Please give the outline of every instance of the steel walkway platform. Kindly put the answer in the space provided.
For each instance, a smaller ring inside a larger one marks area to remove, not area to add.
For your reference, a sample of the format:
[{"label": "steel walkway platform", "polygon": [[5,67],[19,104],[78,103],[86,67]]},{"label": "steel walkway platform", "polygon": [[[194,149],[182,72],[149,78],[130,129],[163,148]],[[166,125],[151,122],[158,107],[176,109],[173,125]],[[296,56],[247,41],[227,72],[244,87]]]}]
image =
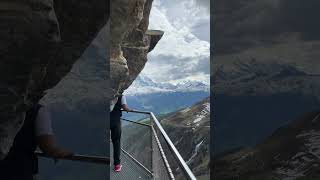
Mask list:
[{"label": "steel walkway platform", "polygon": [[[93,163],[107,166],[108,171],[103,172],[109,172],[108,177],[110,174],[110,179],[115,180],[153,180],[151,179],[160,180],[196,180],[196,178],[184,160],[155,116],[152,112],[134,111],[130,111],[130,113],[137,113],[144,114],[149,116],[150,124],[123,119],[121,120],[147,127],[149,132],[145,132],[150,136],[150,142],[149,147],[144,143],[143,146],[138,146],[138,153],[142,153],[143,157],[147,157],[145,153],[151,152],[149,159],[141,159],[141,154],[137,156],[136,152],[131,149],[122,149],[121,157],[122,171],[120,172],[114,172],[113,159],[109,157],[93,156],[76,154],[69,157],[61,158],[60,159],[80,162],[85,163]],[[181,172],[175,178],[175,175],[171,168],[170,162],[177,165]],[[37,156],[51,159],[51,157],[41,152],[35,152]],[[113,152],[112,143],[109,140],[106,142],[110,144],[110,155],[112,158]],[[137,139],[129,139],[130,143],[135,141]],[[141,148],[147,151],[139,151]],[[170,158],[166,157],[170,154]],[[136,154],[136,157],[131,156]],[[139,162],[136,158],[141,160]],[[141,164],[145,162],[145,165]]]},{"label": "steel walkway platform", "polygon": [[[149,180],[153,179],[151,174],[148,172],[142,167],[137,164],[133,159],[123,152],[121,153],[121,157],[122,171],[120,172],[115,172],[114,169],[113,162],[112,158],[111,158],[110,167],[110,179],[115,180],[131,180],[129,179],[136,180]],[[111,157],[112,157],[113,153],[112,148],[112,144],[111,146],[110,153]]]}]

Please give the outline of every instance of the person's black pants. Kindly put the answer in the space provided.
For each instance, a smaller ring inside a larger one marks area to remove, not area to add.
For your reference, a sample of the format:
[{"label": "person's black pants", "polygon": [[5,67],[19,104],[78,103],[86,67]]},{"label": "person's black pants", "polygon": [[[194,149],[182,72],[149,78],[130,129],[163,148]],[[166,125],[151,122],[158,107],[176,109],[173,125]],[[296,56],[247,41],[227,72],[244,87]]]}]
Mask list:
[{"label": "person's black pants", "polygon": [[113,149],[114,165],[116,165],[120,164],[120,160],[121,146],[121,124],[120,117],[110,117],[110,121],[111,137],[113,145]]}]

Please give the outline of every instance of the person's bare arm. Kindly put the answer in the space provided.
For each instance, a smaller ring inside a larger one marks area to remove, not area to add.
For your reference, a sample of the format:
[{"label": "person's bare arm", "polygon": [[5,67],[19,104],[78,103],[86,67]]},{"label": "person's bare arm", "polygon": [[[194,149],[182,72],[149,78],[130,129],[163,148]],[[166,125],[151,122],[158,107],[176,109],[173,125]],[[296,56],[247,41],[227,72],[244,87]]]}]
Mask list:
[{"label": "person's bare arm", "polygon": [[37,137],[37,140],[39,148],[45,153],[55,158],[61,158],[68,157],[73,155],[73,153],[67,150],[60,148],[56,143],[56,141],[54,135],[42,135]]},{"label": "person's bare arm", "polygon": [[123,110],[127,111],[128,112],[133,110],[129,108],[127,104],[123,104],[122,106]]}]

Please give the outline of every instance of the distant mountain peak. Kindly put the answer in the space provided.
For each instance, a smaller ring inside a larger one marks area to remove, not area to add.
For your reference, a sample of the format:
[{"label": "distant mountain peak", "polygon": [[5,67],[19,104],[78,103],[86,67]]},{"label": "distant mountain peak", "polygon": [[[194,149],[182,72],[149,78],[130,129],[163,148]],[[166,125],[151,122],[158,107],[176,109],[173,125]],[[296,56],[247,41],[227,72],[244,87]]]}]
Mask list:
[{"label": "distant mountain peak", "polygon": [[129,95],[133,95],[150,94],[155,93],[186,92],[191,92],[200,91],[209,92],[210,86],[210,85],[200,81],[184,80],[180,81],[177,83],[161,82],[157,82],[153,80],[147,75],[142,73],[136,79],[130,87],[125,92],[125,94]]}]

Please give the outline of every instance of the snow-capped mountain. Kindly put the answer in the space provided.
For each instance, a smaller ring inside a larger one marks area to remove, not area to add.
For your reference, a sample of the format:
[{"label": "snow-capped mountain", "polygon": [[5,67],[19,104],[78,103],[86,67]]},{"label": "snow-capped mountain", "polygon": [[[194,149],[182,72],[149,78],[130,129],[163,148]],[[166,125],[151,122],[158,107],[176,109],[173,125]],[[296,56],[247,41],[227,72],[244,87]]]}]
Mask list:
[{"label": "snow-capped mountain", "polygon": [[[124,93],[127,97],[127,101],[129,106],[134,109],[147,111],[151,111],[157,114],[164,114],[168,113],[173,112],[179,109],[188,107],[208,96],[210,94],[209,90],[210,86],[202,82],[196,81],[181,81],[177,83],[171,83],[167,82],[165,83],[161,82],[157,82],[153,80],[146,75],[142,73],[136,79],[130,87]],[[127,115],[131,118],[135,115]]]},{"label": "snow-capped mountain", "polygon": [[150,94],[155,93],[162,93],[183,92],[194,92],[199,91],[208,92],[210,88],[210,85],[205,83],[205,82],[186,80],[181,81],[177,83],[161,82],[157,82],[153,80],[145,74],[141,73],[136,79],[130,87],[125,92],[125,94],[129,96],[134,95]]},{"label": "snow-capped mountain", "polygon": [[209,91],[210,89],[210,85],[203,82],[198,81],[194,81],[187,80],[179,82],[176,86],[176,91]]}]

